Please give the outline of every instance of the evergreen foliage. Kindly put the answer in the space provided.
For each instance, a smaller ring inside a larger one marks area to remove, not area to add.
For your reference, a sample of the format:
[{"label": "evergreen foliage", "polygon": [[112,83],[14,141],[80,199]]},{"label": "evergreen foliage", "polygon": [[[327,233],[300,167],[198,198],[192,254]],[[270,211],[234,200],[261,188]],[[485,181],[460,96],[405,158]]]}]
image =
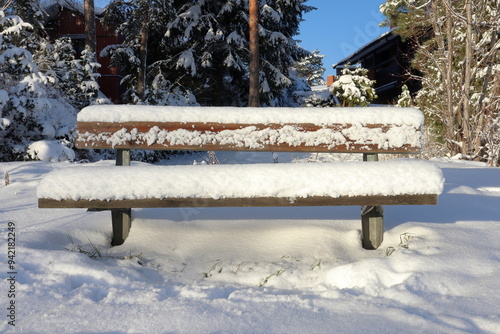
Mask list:
[{"label": "evergreen foliage", "polygon": [[[149,14],[148,75],[147,79],[149,89],[153,88],[152,83],[159,80],[169,85],[167,91],[171,93],[180,92],[181,96],[187,96],[192,91],[199,103],[210,105],[246,105],[248,90],[248,0],[219,0],[173,1],[159,0],[150,3]],[[267,105],[282,105],[287,102],[282,93],[294,84],[290,70],[297,61],[310,54],[298,46],[293,36],[297,35],[302,14],[313,8],[304,4],[307,0],[265,0],[260,2],[259,26],[261,65],[260,77],[261,87],[261,100]],[[122,0],[114,0],[105,12],[105,22],[115,25],[120,32],[124,32],[126,42],[122,45],[108,48],[107,52],[112,55],[114,63],[127,73],[133,73],[125,79],[131,89],[131,100],[135,99],[133,92],[136,82],[133,69],[139,67],[137,38],[140,34],[140,18],[143,11],[138,10],[140,2],[126,2]],[[150,93],[156,96],[158,92]]]},{"label": "evergreen foliage", "polygon": [[324,85],[325,81],[323,77],[325,70],[323,65],[323,61],[324,55],[320,55],[318,50],[314,50],[310,55],[301,60],[296,62],[295,68],[299,77],[305,78],[309,86],[313,86]]},{"label": "evergreen foliage", "polygon": [[61,153],[56,159],[70,159],[75,155],[67,148],[73,146],[77,107],[89,104],[98,89],[92,69],[95,63],[86,62],[85,57],[81,60],[75,60],[73,56],[74,52],[68,40],[60,40],[52,44],[34,32],[33,26],[16,15],[7,15],[0,10],[0,161],[7,161],[27,159],[42,159],[42,151],[48,147]]},{"label": "evergreen foliage", "polygon": [[402,86],[402,91],[398,98],[398,100],[396,106],[399,107],[411,107],[413,104],[411,95],[409,90],[407,86],[405,85]]},{"label": "evergreen foliage", "polygon": [[43,21],[43,16],[44,14],[40,4],[41,2],[37,0],[14,0],[10,1],[6,1],[6,7],[2,8],[6,16],[14,15],[18,16],[24,22],[30,24],[32,29],[38,34],[44,30]]},{"label": "evergreen foliage", "polygon": [[[126,102],[136,104],[141,103],[163,105],[194,105],[196,101],[188,86],[183,84],[184,73],[178,71],[168,65],[173,51],[165,42],[164,37],[166,29],[166,23],[174,19],[175,15],[173,7],[175,1],[165,0],[151,1],[147,0],[131,1],[115,0],[104,10],[104,24],[124,37],[124,43],[107,47],[101,52],[101,56],[111,56],[111,65],[117,66],[125,75],[122,82],[127,88],[124,98]],[[146,65],[147,70],[146,77],[147,87],[142,98],[137,90],[138,78],[142,64],[139,55],[141,34],[144,28],[147,28],[148,39]],[[147,27],[142,24],[145,13],[149,17]]]},{"label": "evergreen foliage", "polygon": [[363,106],[361,107],[367,106],[376,98],[376,94],[373,85],[376,82],[371,80],[367,77],[368,70],[358,67],[351,67],[348,63],[342,71],[342,73],[330,87],[331,94],[337,97],[340,101],[341,106],[346,107]]}]

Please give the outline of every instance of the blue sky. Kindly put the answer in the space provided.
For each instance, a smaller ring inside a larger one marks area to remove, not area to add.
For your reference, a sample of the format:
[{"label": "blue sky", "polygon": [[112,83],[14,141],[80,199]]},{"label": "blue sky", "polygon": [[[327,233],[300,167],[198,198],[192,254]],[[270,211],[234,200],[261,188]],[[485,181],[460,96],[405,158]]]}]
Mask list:
[{"label": "blue sky", "polygon": [[[372,40],[388,30],[387,28],[380,28],[379,23],[383,21],[384,17],[379,11],[379,6],[386,1],[383,0],[309,0],[306,4],[317,8],[318,9],[304,15],[305,21],[301,23],[300,34],[296,38],[302,41],[300,45],[311,52],[317,48],[324,57],[323,63],[326,70],[325,75],[335,74],[331,66],[336,63],[356,50],[361,46]],[[95,0],[95,5],[103,7],[110,1],[108,0]]]},{"label": "blue sky", "polygon": [[300,34],[297,38],[302,41],[300,45],[311,52],[317,48],[324,57],[323,63],[326,70],[325,75],[335,74],[331,66],[352,53],[365,44],[379,36],[388,30],[388,28],[380,28],[379,23],[383,21],[384,17],[379,11],[379,6],[386,1],[382,0],[350,0],[346,1],[338,0],[309,0],[306,4],[317,8],[318,9],[304,15],[305,21],[301,23]]}]

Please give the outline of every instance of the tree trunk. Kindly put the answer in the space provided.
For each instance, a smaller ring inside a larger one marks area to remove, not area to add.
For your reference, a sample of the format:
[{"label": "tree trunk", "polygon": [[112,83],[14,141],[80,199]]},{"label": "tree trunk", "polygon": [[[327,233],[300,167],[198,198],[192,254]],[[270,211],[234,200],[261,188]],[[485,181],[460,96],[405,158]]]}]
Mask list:
[{"label": "tree trunk", "polygon": [[472,36],[472,15],[471,0],[466,0],[466,22],[467,26],[466,31],[466,46],[464,83],[462,96],[463,102],[463,114],[462,129],[463,133],[462,140],[462,154],[468,155],[471,154],[471,142],[472,138],[470,130],[470,97],[471,75],[473,45]]},{"label": "tree trunk", "polygon": [[95,11],[94,0],[84,0],[84,9],[85,31],[85,45],[86,49],[94,54],[94,61],[96,57],[96,34],[95,15]]},{"label": "tree trunk", "polygon": [[249,49],[250,53],[249,70],[249,98],[248,107],[260,107],[259,90],[260,90],[259,75],[260,68],[259,63],[259,44],[258,21],[258,0],[249,0]]},{"label": "tree trunk", "polygon": [[[453,80],[453,61],[454,57],[453,30],[453,24],[451,12],[449,6],[451,5],[449,0],[443,0],[443,4],[446,9],[445,14],[446,21],[445,25],[446,29],[446,41],[442,40],[441,49],[442,47],[441,54],[446,55],[446,58],[440,60],[444,70],[445,76],[446,105],[447,113],[446,119],[448,120],[446,133],[447,133],[446,137],[450,140],[450,150],[453,155],[459,152],[457,145],[461,140],[459,132],[455,128],[457,125],[463,123],[456,111],[453,96],[454,87]],[[439,21],[438,8],[436,3],[435,12],[437,25]]]},{"label": "tree trunk", "polygon": [[148,29],[149,17],[149,12],[151,0],[143,0],[141,32],[140,41],[140,46],[139,55],[140,65],[137,82],[137,91],[138,95],[143,102],[145,98],[146,85],[147,63],[147,48],[149,33]]}]

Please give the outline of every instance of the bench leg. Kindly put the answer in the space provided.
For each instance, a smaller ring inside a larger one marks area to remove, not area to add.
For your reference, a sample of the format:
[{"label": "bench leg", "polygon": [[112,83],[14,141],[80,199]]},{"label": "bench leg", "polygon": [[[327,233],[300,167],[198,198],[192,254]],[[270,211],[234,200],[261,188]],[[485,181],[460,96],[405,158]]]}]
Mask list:
[{"label": "bench leg", "polygon": [[[112,230],[113,228],[112,246],[122,245],[127,237],[128,237],[131,226],[131,209],[130,208],[126,209],[113,210],[111,211],[112,217]],[[131,166],[131,153],[129,149],[117,149],[116,156],[116,166]]]},{"label": "bench leg", "polygon": [[111,246],[115,246],[123,244],[126,238],[128,237],[131,226],[131,209],[122,209],[118,210],[111,210],[112,218],[112,224],[113,234]]},{"label": "bench leg", "polygon": [[362,209],[361,219],[362,221],[362,232],[363,236],[362,244],[364,249],[373,250],[378,248],[381,244],[383,240],[383,206],[363,206]]},{"label": "bench leg", "polygon": [[[363,248],[371,250],[377,249],[381,244],[383,240],[383,206],[363,206],[361,215],[363,240],[362,241]],[[363,161],[370,162],[374,162],[378,161],[378,154],[371,154],[363,153]]]}]

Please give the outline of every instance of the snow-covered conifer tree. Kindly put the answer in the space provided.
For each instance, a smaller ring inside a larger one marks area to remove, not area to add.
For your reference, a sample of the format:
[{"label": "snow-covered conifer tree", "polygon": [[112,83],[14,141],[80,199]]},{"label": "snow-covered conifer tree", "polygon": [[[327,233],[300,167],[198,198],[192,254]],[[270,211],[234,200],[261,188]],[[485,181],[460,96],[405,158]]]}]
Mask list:
[{"label": "snow-covered conifer tree", "polygon": [[305,78],[310,86],[324,85],[325,81],[323,77],[325,70],[323,65],[323,61],[324,55],[320,55],[319,50],[315,50],[310,53],[312,54],[297,62],[296,62],[294,66],[299,76]]},{"label": "snow-covered conifer tree", "polygon": [[75,52],[69,38],[62,38],[56,40],[52,43],[46,40],[40,40],[40,47],[33,56],[34,62],[38,65],[38,69],[50,78],[54,88],[61,92],[62,96],[72,105],[79,110],[93,103],[97,98],[99,87],[97,80],[100,74],[96,72],[100,66],[90,52],[86,49],[83,50],[80,59],[75,58]]},{"label": "snow-covered conifer tree", "polygon": [[[124,43],[107,47],[101,52],[101,56],[110,56],[112,65],[117,66],[125,75],[122,82],[127,88],[124,98],[129,103],[146,103],[163,104],[176,103],[197,104],[188,87],[178,83],[186,73],[176,71],[167,65],[172,57],[172,50],[166,46],[163,41],[166,29],[166,23],[172,20],[175,16],[173,8],[173,2],[168,0],[149,1],[145,0],[135,1],[114,0],[104,11],[104,23],[124,37]],[[146,57],[141,60],[140,52],[141,48],[141,36],[144,32],[147,28],[148,40]],[[144,71],[146,67],[145,85],[142,92],[138,93],[139,77]],[[149,12],[149,21],[144,25],[144,11]],[[145,58],[147,64],[142,64]]]},{"label": "snow-covered conifer tree", "polygon": [[399,107],[411,107],[413,104],[411,95],[409,90],[407,86],[405,85],[402,86],[402,91],[398,98],[398,100],[396,106]]},{"label": "snow-covered conifer tree", "polygon": [[28,155],[28,147],[35,142],[42,140],[52,140],[53,147],[61,147],[60,153],[67,158],[71,158],[72,151],[62,148],[61,143],[68,144],[71,139],[76,121],[76,110],[62,99],[54,88],[55,82],[53,77],[40,71],[31,53],[22,45],[28,40],[35,40],[37,36],[31,36],[32,26],[22,20],[18,15],[6,15],[0,10],[0,161],[7,161],[32,158],[37,158],[35,149]]},{"label": "snow-covered conifer tree", "polygon": [[40,4],[41,2],[37,0],[10,0],[8,1],[4,1],[4,5],[1,9],[4,11],[5,15],[15,15],[20,17],[24,22],[29,23],[34,31],[38,33],[44,30],[43,23],[43,16],[44,14]]},{"label": "snow-covered conifer tree", "polygon": [[[170,63],[177,71],[186,74],[186,84],[193,81],[197,96],[211,98],[211,104],[217,105],[226,104],[245,105],[248,88],[248,68],[249,64],[248,37],[248,1],[240,0],[216,0],[212,1],[199,0],[186,2],[177,9],[177,16],[168,25],[165,40],[171,49],[176,50],[175,56]],[[261,101],[267,104],[280,105],[282,92],[292,84],[288,70],[297,61],[309,54],[299,47],[293,38],[298,32],[298,26],[304,13],[312,8],[304,5],[307,0],[265,0],[259,2],[260,72]]]},{"label": "snow-covered conifer tree", "polygon": [[[245,105],[248,93],[248,71],[249,61],[248,38],[248,0],[214,0],[174,1],[160,0],[151,2],[148,30],[149,37],[147,61],[148,65],[147,90],[152,94],[153,82],[159,73],[173,87],[166,90],[172,93],[181,90],[185,95],[192,91],[201,104],[227,105]],[[312,9],[305,5],[306,0],[260,0],[260,15],[259,24],[261,69],[260,73],[261,91],[261,98],[266,104],[279,105],[283,103],[283,94],[286,88],[292,85],[289,70],[295,62],[310,54],[298,46],[293,38],[298,32],[298,28],[303,13]],[[119,66],[127,75],[124,80],[131,89],[128,91],[129,101],[138,102],[140,99],[134,89],[137,85],[137,70],[140,66],[138,41],[141,33],[141,20],[143,16],[139,9],[139,2],[129,2],[121,0],[114,0],[105,11],[105,22],[117,29],[125,38],[124,44],[107,48],[105,52],[112,57],[113,64]]]},{"label": "snow-covered conifer tree", "polygon": [[373,87],[374,81],[369,79],[367,75],[368,70],[358,67],[352,68],[348,63],[342,71],[342,73],[330,87],[330,92],[339,99],[342,106],[344,107],[363,106],[367,106],[377,97]]}]

